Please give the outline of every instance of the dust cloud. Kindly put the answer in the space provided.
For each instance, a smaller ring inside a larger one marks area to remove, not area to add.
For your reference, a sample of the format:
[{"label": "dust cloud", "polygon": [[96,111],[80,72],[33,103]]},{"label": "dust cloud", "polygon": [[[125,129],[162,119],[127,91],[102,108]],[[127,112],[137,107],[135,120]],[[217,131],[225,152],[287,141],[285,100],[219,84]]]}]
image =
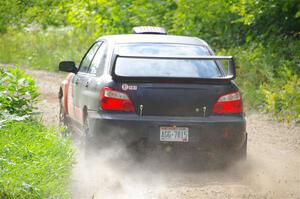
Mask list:
[{"label": "dust cloud", "polygon": [[193,156],[189,153],[172,155],[164,149],[145,154],[142,158],[121,144],[116,144],[106,147],[89,156],[85,155],[84,149],[77,146],[78,150],[77,164],[75,165],[72,186],[73,198],[77,199],[86,198],[103,198],[107,199],[118,198],[124,199],[151,198],[263,198],[299,198],[300,194],[299,187],[300,178],[299,173],[299,159],[290,159],[286,156],[287,159],[279,158],[277,153],[272,148],[266,152],[261,151],[259,155],[251,149],[247,161],[242,161],[232,162],[226,165],[220,165],[215,160],[208,157],[197,157]]},{"label": "dust cloud", "polygon": [[158,174],[160,169],[161,168],[154,166],[158,161],[149,157],[146,159],[138,161],[136,156],[122,144],[117,144],[115,143],[109,147],[95,151],[92,154],[86,155],[82,145],[78,150],[78,161],[74,169],[74,180],[72,186],[73,198],[117,198],[130,199],[139,198],[155,198],[157,193],[155,193],[166,188],[166,179],[162,176]]}]

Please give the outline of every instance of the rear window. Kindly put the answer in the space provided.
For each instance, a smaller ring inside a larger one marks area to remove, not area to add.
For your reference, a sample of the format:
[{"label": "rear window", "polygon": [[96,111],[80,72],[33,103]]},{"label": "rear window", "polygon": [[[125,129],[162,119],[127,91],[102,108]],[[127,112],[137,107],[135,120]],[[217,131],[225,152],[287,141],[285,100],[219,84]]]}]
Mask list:
[{"label": "rear window", "polygon": [[[222,74],[218,66],[215,61],[209,60],[182,59],[154,58],[144,58],[118,57],[115,63],[115,69],[114,73],[119,76],[128,77],[165,77],[172,78],[170,77],[195,78],[208,78],[221,77]],[[183,45],[163,44],[135,44],[125,45],[124,44],[117,46],[116,53],[121,55],[152,56],[158,57],[161,56],[205,56],[210,55],[208,49],[202,46]]]},{"label": "rear window", "polygon": [[170,55],[175,56],[197,56],[210,55],[210,54],[207,48],[203,46],[191,45],[168,44],[154,44],[141,43],[137,44],[121,44],[117,45],[115,51],[117,54],[130,55],[155,55],[166,56]]}]

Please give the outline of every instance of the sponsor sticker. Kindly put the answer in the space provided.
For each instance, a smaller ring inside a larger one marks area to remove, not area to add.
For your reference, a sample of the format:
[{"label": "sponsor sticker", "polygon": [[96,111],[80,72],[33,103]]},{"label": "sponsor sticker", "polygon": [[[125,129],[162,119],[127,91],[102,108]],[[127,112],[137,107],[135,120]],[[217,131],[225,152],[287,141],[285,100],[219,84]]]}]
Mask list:
[{"label": "sponsor sticker", "polygon": [[132,90],[137,90],[137,86],[135,85],[122,84],[122,89],[123,91]]},{"label": "sponsor sticker", "polygon": [[122,84],[122,90],[127,91],[129,88],[128,84]]},{"label": "sponsor sticker", "polygon": [[137,86],[135,85],[129,85],[129,90],[137,90]]}]

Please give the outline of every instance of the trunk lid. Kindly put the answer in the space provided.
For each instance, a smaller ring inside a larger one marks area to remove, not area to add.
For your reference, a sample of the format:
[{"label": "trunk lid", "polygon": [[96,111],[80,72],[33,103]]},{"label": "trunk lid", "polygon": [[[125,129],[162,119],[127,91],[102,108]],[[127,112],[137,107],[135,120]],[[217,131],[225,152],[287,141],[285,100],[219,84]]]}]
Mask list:
[{"label": "trunk lid", "polygon": [[173,83],[137,83],[118,83],[117,89],[127,93],[135,106],[136,114],[144,116],[183,116],[190,117],[197,116],[202,117],[211,115],[213,107],[220,96],[233,90],[232,84],[213,84],[205,83],[201,84]]}]

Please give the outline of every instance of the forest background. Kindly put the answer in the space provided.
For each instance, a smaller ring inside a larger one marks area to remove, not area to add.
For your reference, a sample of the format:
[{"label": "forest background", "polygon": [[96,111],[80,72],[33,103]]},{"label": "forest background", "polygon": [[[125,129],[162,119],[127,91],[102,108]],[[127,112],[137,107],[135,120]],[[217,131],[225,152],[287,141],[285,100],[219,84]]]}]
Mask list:
[{"label": "forest background", "polygon": [[82,56],[96,38],[103,35],[131,33],[132,27],[144,25],[160,26],[165,27],[169,34],[195,36],[208,42],[218,55],[234,55],[237,61],[237,83],[241,88],[247,110],[253,109],[269,113],[281,121],[294,122],[300,120],[300,0],[159,0],[24,0],[0,0],[0,63],[17,65],[46,70],[57,71],[57,66],[60,60],[75,60],[78,64]]}]

